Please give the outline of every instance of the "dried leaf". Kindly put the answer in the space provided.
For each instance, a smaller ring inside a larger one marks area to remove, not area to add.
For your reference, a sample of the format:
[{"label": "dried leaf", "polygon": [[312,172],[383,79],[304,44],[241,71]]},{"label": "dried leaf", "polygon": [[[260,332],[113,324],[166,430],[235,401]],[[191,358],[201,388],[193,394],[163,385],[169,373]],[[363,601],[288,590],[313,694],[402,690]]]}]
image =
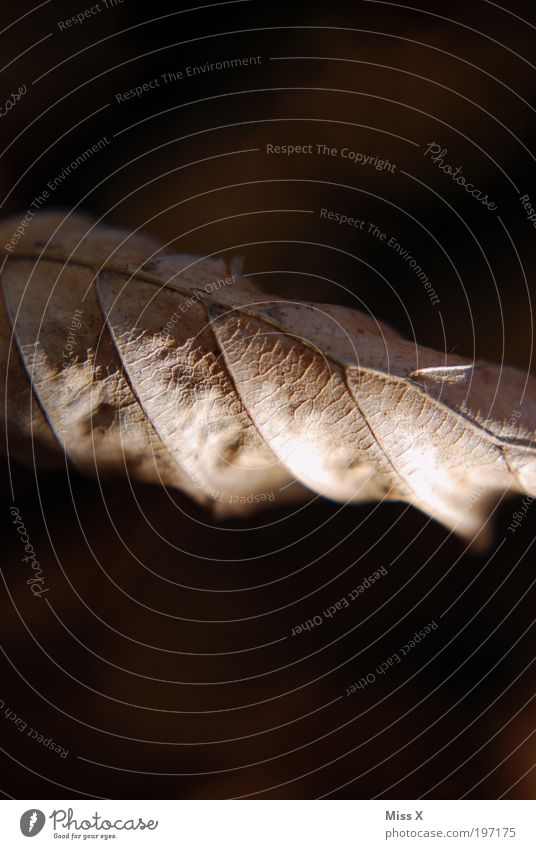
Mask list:
[{"label": "dried leaf", "polygon": [[415,345],[363,313],[338,306],[292,302],[267,295],[221,260],[163,253],[149,237],[103,226],[82,215],[38,214],[14,241],[19,222],[9,218],[0,225],[0,241],[8,246],[1,276],[7,315],[0,313],[0,350],[7,450],[32,460],[32,447],[39,462],[62,461],[63,451],[70,464],[89,474],[124,472],[136,478],[180,488],[221,515],[242,515],[269,501],[305,500],[315,493],[343,502],[384,499],[407,501],[465,537],[477,535],[496,501],[509,491],[536,494],[536,466],[533,442],[536,417],[536,381],[515,369],[446,355]]}]

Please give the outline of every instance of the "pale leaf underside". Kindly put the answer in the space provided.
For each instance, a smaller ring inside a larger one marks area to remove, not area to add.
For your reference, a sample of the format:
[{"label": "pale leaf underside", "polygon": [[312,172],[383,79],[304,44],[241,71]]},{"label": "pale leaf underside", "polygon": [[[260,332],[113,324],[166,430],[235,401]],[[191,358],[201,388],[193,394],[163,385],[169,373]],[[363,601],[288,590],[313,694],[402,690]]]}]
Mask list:
[{"label": "pale leaf underside", "polygon": [[[289,301],[265,293],[220,259],[162,253],[153,238],[98,224],[86,216],[49,213],[35,216],[5,257],[2,268],[3,303],[0,310],[2,417],[7,451],[21,460],[54,465],[65,461],[89,474],[127,474],[134,478],[179,488],[220,515],[243,515],[269,502],[304,501],[319,494],[341,502],[388,499],[408,502],[465,537],[479,533],[493,505],[508,491],[536,495],[536,460],[532,445],[536,420],[536,381],[516,369],[444,354],[413,344],[365,314],[345,307]],[[7,244],[21,223],[12,217],[0,223],[0,244]]]}]

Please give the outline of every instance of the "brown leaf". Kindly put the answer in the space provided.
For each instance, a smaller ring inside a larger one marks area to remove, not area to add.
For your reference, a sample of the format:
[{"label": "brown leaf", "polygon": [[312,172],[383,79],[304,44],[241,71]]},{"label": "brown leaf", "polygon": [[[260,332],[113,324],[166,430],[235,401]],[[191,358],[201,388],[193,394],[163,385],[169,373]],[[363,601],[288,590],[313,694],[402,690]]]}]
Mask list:
[{"label": "brown leaf", "polygon": [[[536,466],[532,444],[536,414],[536,383],[518,370],[441,354],[413,344],[367,315],[340,306],[285,301],[265,294],[222,260],[160,253],[157,244],[145,236],[96,224],[86,216],[37,215],[13,242],[19,221],[6,219],[0,227],[0,238],[7,247],[2,279],[7,316],[0,315],[1,349],[8,444],[19,451],[33,439],[39,454],[63,456],[83,472],[126,474],[180,488],[221,515],[242,515],[272,501],[307,500],[314,492],[342,502],[385,499],[407,501],[467,538],[479,533],[496,501],[507,491],[536,493]],[[9,326],[13,327],[16,350],[10,347]]]}]

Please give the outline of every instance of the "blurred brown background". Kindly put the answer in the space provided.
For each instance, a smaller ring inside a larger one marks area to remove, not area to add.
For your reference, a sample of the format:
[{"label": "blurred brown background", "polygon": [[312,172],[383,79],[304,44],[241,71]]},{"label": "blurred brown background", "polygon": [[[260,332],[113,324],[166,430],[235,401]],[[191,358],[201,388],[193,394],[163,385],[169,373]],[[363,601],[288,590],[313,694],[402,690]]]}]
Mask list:
[{"label": "blurred brown background", "polygon": [[[17,536],[7,521],[2,558],[0,699],[23,720],[70,751],[65,759],[30,739],[0,712],[1,790],[6,797],[220,798],[229,796],[394,798],[533,797],[535,790],[533,512],[513,536],[506,531],[517,501],[499,507],[492,549],[479,556],[418,512],[402,505],[345,507],[317,500],[296,514],[291,508],[220,526],[181,495],[119,481],[100,482],[5,463],[5,518],[14,497],[50,586],[49,607],[28,595]],[[65,166],[105,135],[111,142],[54,190],[49,207],[82,208],[116,224],[145,228],[176,251],[245,255],[245,270],[268,290],[293,297],[361,306],[423,344],[531,369],[535,232],[522,210],[519,195],[536,196],[534,133],[536,78],[533,4],[513,0],[504,11],[493,3],[430,2],[412,10],[389,3],[228,3],[182,14],[175,3],[119,4],[63,31],[57,24],[90,6],[54,0],[9,26],[33,6],[8,2],[3,5],[1,104],[23,84],[29,91],[1,120],[0,190],[4,215],[23,211]],[[407,263],[367,233],[319,219],[323,206],[374,223],[410,251],[429,278],[441,302],[435,307]],[[318,144],[376,155],[396,164],[395,174],[334,157],[266,155],[266,144]],[[205,73],[156,87],[124,103],[115,95],[184,68],[244,56],[261,56],[258,65]],[[354,604],[314,630],[291,639],[291,629],[337,601],[382,565],[389,573]],[[361,692],[347,697],[345,688],[373,670],[432,619],[441,625],[398,666]],[[422,155],[431,141],[448,150],[446,158],[498,204],[497,214],[485,209]]]}]

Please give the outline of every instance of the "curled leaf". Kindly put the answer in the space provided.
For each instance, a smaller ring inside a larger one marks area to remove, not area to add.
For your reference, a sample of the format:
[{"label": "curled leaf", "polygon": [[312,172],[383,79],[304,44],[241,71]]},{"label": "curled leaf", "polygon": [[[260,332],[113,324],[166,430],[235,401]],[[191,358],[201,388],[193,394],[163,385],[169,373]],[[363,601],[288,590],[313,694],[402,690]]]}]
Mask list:
[{"label": "curled leaf", "polygon": [[385,499],[406,501],[466,537],[477,535],[496,501],[507,492],[536,493],[536,465],[533,443],[536,414],[536,383],[518,370],[444,354],[411,343],[364,313],[338,306],[287,301],[264,293],[222,260],[162,253],[150,237],[100,225],[85,216],[38,215],[13,245],[17,222],[7,218],[0,227],[6,254],[1,275],[6,313],[0,313],[0,346],[4,428],[8,450],[29,460],[32,446],[39,462],[68,461],[87,474],[119,473],[179,488],[221,515],[246,514],[268,501],[305,500],[315,493],[343,502]]}]

